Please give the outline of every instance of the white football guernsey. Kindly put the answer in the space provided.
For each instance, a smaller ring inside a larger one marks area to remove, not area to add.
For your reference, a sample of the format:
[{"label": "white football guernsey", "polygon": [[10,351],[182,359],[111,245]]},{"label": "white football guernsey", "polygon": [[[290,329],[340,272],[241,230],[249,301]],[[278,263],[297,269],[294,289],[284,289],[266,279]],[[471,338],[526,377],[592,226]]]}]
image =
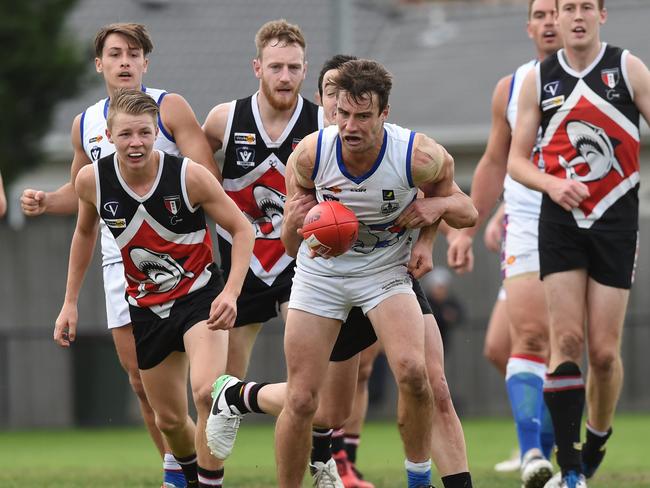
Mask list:
[{"label": "white football guernsey", "polygon": [[411,178],[411,155],[415,132],[387,122],[384,126],[384,138],[381,150],[375,163],[363,176],[353,176],[347,171],[342,156],[341,142],[338,136],[338,127],[334,125],[319,131],[315,168],[312,177],[315,184],[317,201],[338,200],[352,210],[359,220],[359,237],[352,249],[340,256],[328,260],[318,257],[311,260],[305,241],[301,245],[297,259],[297,270],[317,275],[332,276],[361,276],[374,274],[395,266],[407,264],[410,254],[413,231],[396,226],[394,222],[403,210],[415,199],[417,191]]}]

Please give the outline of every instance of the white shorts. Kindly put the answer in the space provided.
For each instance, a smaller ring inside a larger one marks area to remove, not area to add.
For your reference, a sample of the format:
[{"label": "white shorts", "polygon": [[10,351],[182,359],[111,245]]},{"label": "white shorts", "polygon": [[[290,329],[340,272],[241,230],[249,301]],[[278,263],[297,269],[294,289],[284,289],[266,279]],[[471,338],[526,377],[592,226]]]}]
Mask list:
[{"label": "white shorts", "polygon": [[131,323],[128,303],[125,297],[126,284],[124,272],[124,268],[122,262],[117,262],[103,266],[103,275],[108,329],[121,327]]},{"label": "white shorts", "polygon": [[538,219],[507,215],[505,216],[505,233],[501,267],[503,279],[508,279],[520,275],[528,273],[535,273],[539,274],[540,267],[539,263],[538,238]]},{"label": "white shorts", "polygon": [[356,306],[361,307],[364,314],[389,297],[398,294],[407,294],[414,295],[411,276],[408,274],[406,266],[397,266],[369,276],[358,277],[334,277],[318,276],[296,269],[289,302],[289,308],[301,310],[324,317],[345,321],[351,308]]}]

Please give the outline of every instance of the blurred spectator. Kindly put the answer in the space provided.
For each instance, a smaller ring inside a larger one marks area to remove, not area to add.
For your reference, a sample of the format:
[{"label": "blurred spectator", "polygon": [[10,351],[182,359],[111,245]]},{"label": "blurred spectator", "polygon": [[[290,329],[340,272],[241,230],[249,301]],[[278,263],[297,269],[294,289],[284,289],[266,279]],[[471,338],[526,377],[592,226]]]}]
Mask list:
[{"label": "blurred spectator", "polygon": [[427,298],[439,327],[445,351],[448,347],[449,331],[464,320],[465,312],[463,307],[456,297],[451,293],[450,287],[452,276],[451,272],[445,267],[435,267],[431,272],[424,276],[423,281],[423,287]]}]

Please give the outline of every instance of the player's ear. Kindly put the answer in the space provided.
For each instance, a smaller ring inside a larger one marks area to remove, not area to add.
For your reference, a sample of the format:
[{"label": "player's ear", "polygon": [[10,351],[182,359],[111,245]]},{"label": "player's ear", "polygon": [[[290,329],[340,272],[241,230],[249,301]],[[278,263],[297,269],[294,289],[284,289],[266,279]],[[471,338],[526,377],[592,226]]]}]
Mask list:
[{"label": "player's ear", "polygon": [[319,92],[317,91],[315,91],[314,97],[314,101],[315,101],[317,105],[321,105],[322,107],[322,99]]},{"label": "player's ear", "polygon": [[390,104],[387,104],[383,111],[382,110],[381,116],[382,116],[384,121],[387,119],[390,111]]},{"label": "player's ear", "polygon": [[256,78],[261,79],[262,73],[262,67],[261,60],[258,58],[254,58],[252,62],[252,65]]},{"label": "player's ear", "polygon": [[108,140],[113,144],[114,144],[114,141],[112,139],[112,135],[110,129],[108,127],[105,129],[105,133]]},{"label": "player's ear", "polygon": [[600,18],[599,22],[601,26],[602,25],[606,23],[608,15],[607,12],[607,10],[604,6],[600,11]]},{"label": "player's ear", "polygon": [[96,72],[98,73],[102,73],[103,69],[101,58],[97,57],[95,58],[95,62]]},{"label": "player's ear", "polygon": [[146,57],[144,58],[143,73],[147,73],[148,65],[149,58]]}]

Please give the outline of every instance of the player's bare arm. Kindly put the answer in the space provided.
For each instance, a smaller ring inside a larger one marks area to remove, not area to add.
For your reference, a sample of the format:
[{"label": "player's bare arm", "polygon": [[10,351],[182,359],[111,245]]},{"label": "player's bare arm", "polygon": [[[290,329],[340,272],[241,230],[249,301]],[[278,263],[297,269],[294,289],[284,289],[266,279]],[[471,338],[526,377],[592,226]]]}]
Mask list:
[{"label": "player's bare arm", "polygon": [[71,130],[71,140],[73,148],[73,158],[70,169],[71,177],[70,181],[53,192],[45,192],[41,190],[31,189],[25,189],[20,199],[23,212],[28,216],[37,216],[44,213],[56,215],[68,215],[76,213],[78,208],[78,199],[75,189],[74,182],[81,168],[87,165],[91,162],[83,149],[81,138],[80,129],[81,113],[74,118]]},{"label": "player's bare arm", "polygon": [[186,186],[190,203],[194,206],[201,206],[206,214],[227,231],[232,237],[231,270],[223,290],[212,303],[208,325],[209,329],[230,329],[234,324],[237,310],[236,303],[249,267],[254,241],[254,235],[252,227],[249,221],[225,192],[214,176],[204,167],[190,160],[186,169]]},{"label": "player's bare arm", "polygon": [[650,124],[650,72],[645,64],[637,57],[632,55],[628,55],[627,62],[628,77],[634,94],[634,102],[648,124]]},{"label": "player's bare arm", "polygon": [[221,175],[214,158],[214,151],[212,151],[189,103],[180,94],[170,93],[163,98],[160,108],[161,119],[164,126],[172,134],[177,145],[183,155],[204,166],[221,181]]},{"label": "player's bare arm", "polygon": [[212,108],[207,116],[202,128],[213,154],[223,147],[225,134],[229,113],[231,107],[231,103],[222,103]]},{"label": "player's bare arm", "polygon": [[485,152],[477,164],[472,180],[471,197],[478,212],[478,218],[477,225],[462,232],[474,237],[479,228],[489,217],[503,190],[503,184],[507,169],[507,162],[511,139],[511,129],[506,117],[509,93],[512,75],[502,78],[497,84],[493,94],[491,110],[491,128]]},{"label": "player's bare arm", "polygon": [[433,269],[433,247],[438,227],[438,222],[433,225],[421,228],[417,238],[412,247],[409,261],[407,267],[410,274],[417,280]]},{"label": "player's bare arm", "polygon": [[0,176],[0,218],[1,218],[5,215],[7,207],[7,204],[5,192],[1,173]]},{"label": "player's bare arm", "polygon": [[486,148],[476,167],[472,181],[471,198],[478,212],[477,224],[466,228],[459,232],[453,232],[448,235],[448,265],[458,272],[472,271],[473,263],[472,246],[474,237],[479,228],[489,215],[503,189],[503,183],[507,168],[507,161],[511,140],[511,129],[506,117],[506,113],[512,75],[501,78],[495,87],[493,94],[491,108],[491,128]]},{"label": "player's bare arm", "polygon": [[289,157],[285,171],[285,183],[287,192],[281,234],[281,239],[285,247],[285,251],[289,256],[296,257],[302,238],[300,231],[306,214],[317,203],[314,194],[314,185],[311,179],[315,163],[315,156],[318,133],[313,133],[303,139]]},{"label": "player's bare arm", "polygon": [[476,212],[470,200],[454,182],[454,160],[443,147],[432,139],[422,134],[417,134],[414,143],[412,158],[412,175],[414,184],[423,190],[426,198],[417,200],[404,211],[398,220],[400,224],[409,227],[420,227],[430,225],[442,219],[454,227],[462,227],[474,225],[476,217]]},{"label": "player's bare arm", "polygon": [[63,347],[68,347],[75,339],[78,316],[77,309],[78,297],[86,271],[92,259],[95,244],[97,237],[99,218],[96,208],[95,174],[92,166],[88,165],[80,170],[75,182],[75,190],[79,197],[79,207],[76,226],[71,243],[66,290],[63,306],[56,321],[53,337],[56,343]]},{"label": "player's bare arm", "polygon": [[584,183],[574,180],[559,178],[539,171],[535,165],[531,164],[530,158],[537,136],[537,132],[540,125],[541,115],[538,105],[538,101],[536,82],[536,70],[531,70],[523,82],[518,102],[517,121],[508,159],[508,172],[512,178],[530,188],[547,193],[552,200],[568,211],[578,206],[582,200],[589,196],[588,188]]}]

